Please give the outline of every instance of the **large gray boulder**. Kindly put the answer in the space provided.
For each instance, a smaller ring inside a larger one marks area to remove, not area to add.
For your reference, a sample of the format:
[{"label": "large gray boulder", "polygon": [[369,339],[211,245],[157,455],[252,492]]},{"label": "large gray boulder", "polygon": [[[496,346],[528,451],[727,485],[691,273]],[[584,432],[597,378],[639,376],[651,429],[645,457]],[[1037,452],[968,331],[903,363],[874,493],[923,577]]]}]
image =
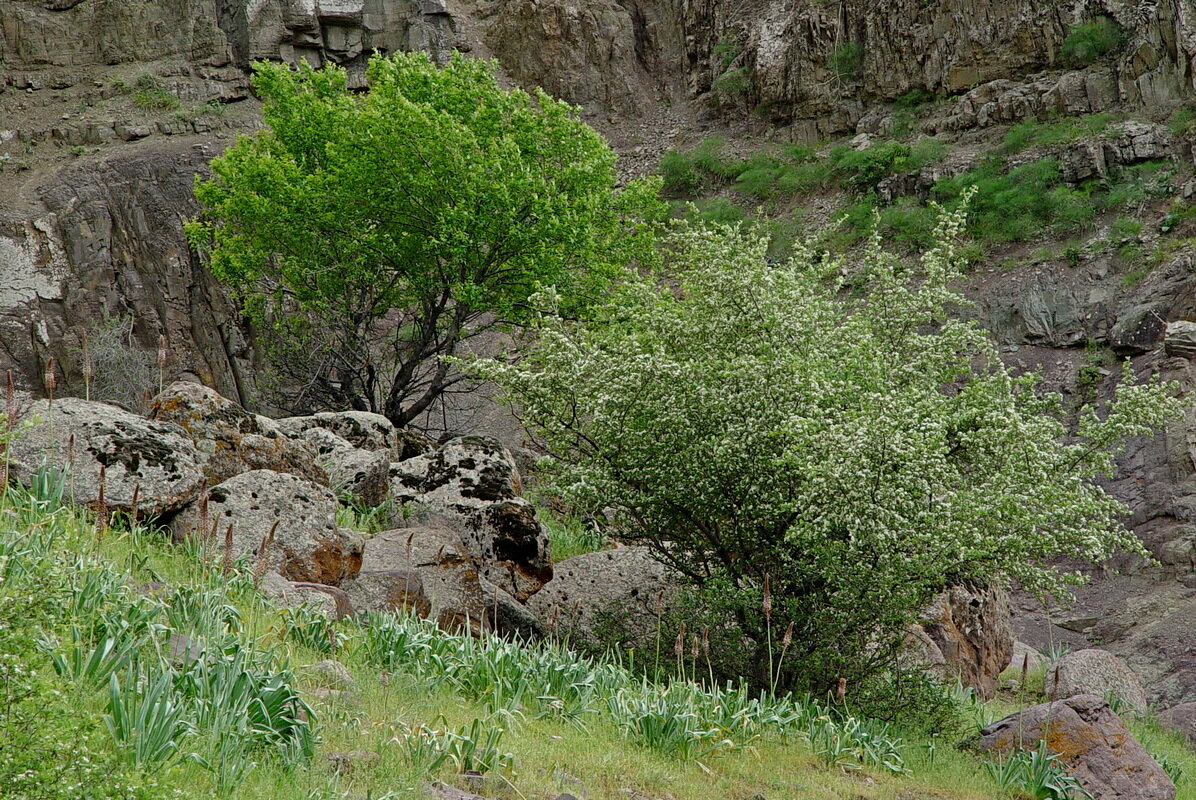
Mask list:
[{"label": "large gray boulder", "polygon": [[1039,741],[1045,740],[1050,751],[1058,754],[1066,768],[1096,800],[1174,800],[1175,787],[1168,775],[1133,736],[1124,724],[1101,697],[1090,694],[1080,694],[1061,701],[1040,704],[1009,716],[985,728],[981,733],[980,749],[1001,756],[1007,756],[1016,751],[1037,749]]},{"label": "large gray boulder", "polygon": [[[485,600],[476,564],[459,538],[450,527],[434,525],[399,529],[379,533],[366,542],[362,558],[363,569],[368,574],[363,583],[350,582],[350,597],[357,597],[369,590],[370,574],[382,572],[413,572],[419,576],[429,607],[427,616],[442,629],[452,631],[467,630],[477,633],[485,628]],[[363,604],[367,609],[375,603]]]},{"label": "large gray boulder", "polygon": [[[215,547],[221,547],[229,524],[233,529],[233,557],[257,553],[264,538],[273,528],[275,533],[266,564],[289,580],[336,586],[361,569],[362,543],[360,535],[336,525],[337,500],[330,490],[294,475],[263,470],[242,473],[210,489],[208,495],[208,516],[216,531]],[[193,535],[212,535],[207,531],[200,531],[200,503],[195,502],[179,513],[171,522],[172,532],[176,540]]]},{"label": "large gray boulder", "polygon": [[1006,591],[1000,587],[974,588],[955,586],[937,595],[923,612],[918,630],[912,631],[913,638],[921,643],[927,660],[938,672],[951,677],[958,677],[964,686],[973,688],[981,698],[989,699],[995,694],[998,677],[1009,663],[1014,644],[1009,596]]},{"label": "large gray boulder", "polygon": [[53,401],[35,401],[20,417],[21,424],[30,423],[10,442],[8,454],[11,476],[24,483],[43,466],[68,467],[65,497],[80,504],[94,504],[100,499],[100,467],[105,467],[103,494],[106,505],[111,509],[130,511],[135,492],[139,513],[152,518],[183,507],[198,495],[204,483],[201,457],[185,430],[171,423],[148,420],[109,404],[68,397]]},{"label": "large gray boulder", "polygon": [[397,569],[364,570],[341,584],[356,609],[363,612],[380,613],[406,612],[422,618],[427,618],[431,612],[431,605],[424,589],[424,583],[418,570],[410,568]]},{"label": "large gray boulder", "polygon": [[1115,697],[1129,710],[1139,714],[1147,711],[1148,703],[1144,688],[1136,675],[1115,654],[1094,647],[1069,653],[1058,660],[1045,675],[1044,688],[1050,699],[1062,699],[1076,695],[1091,694],[1108,698]]},{"label": "large gray boulder", "polygon": [[291,473],[317,483],[326,484],[329,478],[317,464],[311,448],[285,435],[272,420],[251,413],[207,386],[189,381],[177,381],[166,387],[151,403],[149,419],[176,424],[186,431],[202,456],[205,476],[210,484],[219,483],[244,472],[260,469]]},{"label": "large gray boulder", "polygon": [[658,628],[674,606],[677,582],[661,563],[652,558],[647,548],[637,546],[587,553],[557,563],[553,580],[528,601],[528,607],[543,623],[548,633],[601,645],[615,634],[624,646],[641,647],[655,641]]},{"label": "large gray boulder", "polygon": [[478,564],[482,576],[524,603],[554,577],[549,540],[533,506],[521,497],[522,483],[512,455],[497,439],[481,436],[465,436],[451,440],[433,452],[390,465],[390,481],[392,496],[401,503],[397,523],[436,517],[446,520],[459,532],[462,543]]}]

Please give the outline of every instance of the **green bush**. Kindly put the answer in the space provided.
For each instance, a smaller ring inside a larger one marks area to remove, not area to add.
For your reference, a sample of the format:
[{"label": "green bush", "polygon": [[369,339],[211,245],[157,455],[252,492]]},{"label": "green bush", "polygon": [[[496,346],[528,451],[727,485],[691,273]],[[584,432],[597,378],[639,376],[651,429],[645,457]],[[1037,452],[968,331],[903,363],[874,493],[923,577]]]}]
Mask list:
[{"label": "green bush", "polygon": [[976,169],[955,177],[939,181],[932,191],[938,199],[950,203],[956,201],[971,187],[975,187],[976,194],[970,219],[972,233],[983,243],[994,244],[1028,240],[1048,230],[1060,233],[1068,233],[1090,225],[1098,209],[1097,204],[1089,194],[1062,183],[1057,159],[1049,158],[1022,165],[1006,172],[1000,159],[989,159]]},{"label": "green bush", "polygon": [[921,270],[871,247],[854,267],[861,291],[851,298],[843,290],[844,261],[802,247],[789,262],[769,262],[765,235],[749,229],[682,230],[671,243],[668,281],[645,275],[612,297],[605,316],[576,323],[545,314],[542,334],[517,364],[494,360],[474,364],[478,375],[501,385],[559,460],[545,481],[567,506],[616,508],[615,533],[626,542],[644,545],[697,589],[716,583],[739,637],[736,650],[756,684],[822,693],[838,685],[867,686],[896,671],[908,624],[945,585],[1010,576],[1037,589],[1063,591],[1068,578],[1048,565],[1064,553],[1098,559],[1119,548],[1145,552],[1133,533],[1115,524],[1124,508],[1089,479],[1111,468],[1115,441],[1156,428],[1180,409],[1161,387],[1135,386],[1127,375],[1107,415],[1080,414],[1079,430],[1069,426],[1061,400],[1006,372],[988,334],[947,314],[965,300],[953,289],[963,274],[955,238],[963,228],[962,210],[942,220]]},{"label": "green bush", "polygon": [[834,50],[828,60],[828,68],[831,72],[840,82],[849,83],[858,80],[863,61],[863,47],[857,42],[848,42]]},{"label": "green bush", "polygon": [[1127,34],[1124,28],[1113,19],[1101,16],[1091,22],[1080,25],[1070,31],[1064,41],[1061,53],[1063,60],[1072,67],[1081,67],[1089,65],[1124,46],[1127,40]]},{"label": "green bush", "polygon": [[836,172],[850,187],[862,191],[873,189],[880,180],[892,174],[906,171],[911,153],[911,146],[900,142],[888,141],[874,144],[863,150],[856,150],[848,146],[841,146],[833,148],[830,153],[830,160]]},{"label": "green bush", "polygon": [[726,71],[716,78],[712,85],[712,94],[717,104],[723,107],[729,107],[745,102],[751,85],[749,70],[745,67],[736,67]]}]

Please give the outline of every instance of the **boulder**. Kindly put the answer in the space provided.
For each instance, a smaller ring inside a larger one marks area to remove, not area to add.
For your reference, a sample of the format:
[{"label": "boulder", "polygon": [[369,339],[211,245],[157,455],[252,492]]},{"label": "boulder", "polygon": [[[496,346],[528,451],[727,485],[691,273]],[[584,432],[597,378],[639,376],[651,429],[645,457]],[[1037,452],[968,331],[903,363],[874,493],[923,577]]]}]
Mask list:
[{"label": "boulder", "polygon": [[1044,688],[1048,697],[1052,699],[1061,699],[1077,695],[1090,694],[1107,698],[1116,697],[1127,709],[1137,713],[1144,713],[1148,706],[1145,691],[1139,679],[1120,658],[1105,650],[1090,648],[1069,653],[1058,660],[1048,672],[1044,681]]},{"label": "boulder", "polygon": [[356,610],[349,596],[344,589],[317,583],[289,581],[276,572],[268,572],[263,578],[260,587],[261,591],[281,608],[292,608],[303,605],[317,609],[333,621],[356,615]]},{"label": "boulder", "polygon": [[[485,600],[476,564],[459,538],[451,529],[443,526],[425,526],[380,532],[365,543],[362,561],[366,573],[389,571],[414,571],[420,578],[429,606],[428,617],[444,630],[455,631],[464,629],[479,633],[484,629]],[[354,597],[363,588],[351,585],[350,591]]]},{"label": "boulder", "polygon": [[1186,702],[1162,712],[1158,716],[1160,724],[1167,728],[1185,736],[1192,747],[1196,747],[1196,702]]},{"label": "boulder", "polygon": [[1167,310],[1166,303],[1154,302],[1132,307],[1121,313],[1109,332],[1108,340],[1110,348],[1119,356],[1135,356],[1150,351],[1164,335],[1166,326],[1165,319]]},{"label": "boulder", "polygon": [[1012,647],[1012,655],[1007,668],[1020,671],[1024,668],[1029,672],[1047,664],[1047,658],[1034,648],[1019,640],[1015,640]]},{"label": "boulder", "polygon": [[440,513],[448,512],[464,515],[498,501],[516,499],[522,491],[522,483],[512,455],[496,438],[483,436],[463,436],[451,440],[434,452],[410,460],[414,473],[422,476],[416,485],[420,495],[419,502],[426,509]]},{"label": "boulder", "polygon": [[1134,737],[1101,696],[1082,694],[1059,701],[1036,705],[998,721],[981,731],[980,749],[1001,756],[1007,756],[1018,750],[1034,750],[1044,739],[1049,750],[1059,755],[1066,768],[1096,800],[1174,800],[1176,788],[1166,773]]},{"label": "boulder", "polygon": [[320,428],[328,431],[343,439],[353,446],[365,450],[396,450],[396,456],[402,449],[400,439],[393,424],[385,416],[365,411],[343,411],[339,412],[323,412],[308,416],[292,417],[277,420],[277,424],[284,434],[298,438],[311,428]]},{"label": "boulder", "polygon": [[1014,645],[1009,597],[1002,588],[968,588],[957,585],[936,596],[924,611],[920,626],[931,646],[927,646],[928,660],[939,671],[958,677],[964,686],[973,688],[981,698],[990,699],[995,693],[998,677],[1008,664]]},{"label": "boulder", "polygon": [[319,662],[305,666],[304,671],[313,675],[313,677],[320,685],[345,690],[353,690],[357,688],[357,683],[347,668],[341,662],[331,659],[326,659]]},{"label": "boulder", "polygon": [[1167,323],[1165,330],[1164,349],[1166,356],[1181,357],[1190,359],[1196,356],[1196,322],[1180,320]]},{"label": "boulder", "polygon": [[348,496],[367,507],[378,506],[386,501],[390,494],[390,460],[387,452],[351,448],[335,450],[319,461],[329,475],[329,484],[339,496]]},{"label": "boulder", "polygon": [[[233,555],[256,554],[264,538],[274,529],[274,537],[266,564],[289,580],[335,586],[360,570],[363,544],[360,535],[336,525],[337,500],[330,490],[291,474],[256,469],[239,475],[211,488],[208,493],[208,515],[216,529],[215,546],[221,548],[227,528],[232,525]],[[170,523],[176,542],[199,531],[199,503],[195,502],[179,513]]]},{"label": "boulder", "polygon": [[405,503],[398,513],[419,520],[434,515],[458,522],[450,523],[460,532],[463,543],[477,562],[483,577],[501,587],[520,601],[525,601],[543,587],[553,576],[549,539],[532,505],[520,497],[521,480],[511,453],[496,439],[480,436],[467,436],[449,440],[440,450],[390,465],[391,490],[395,499]]},{"label": "boulder", "polygon": [[545,632],[541,621],[527,606],[520,602],[505,590],[483,578],[480,582],[482,593],[482,598],[486,619],[489,629],[503,636],[515,636],[526,641],[533,641],[543,638]]},{"label": "boulder", "polygon": [[404,611],[425,619],[430,614],[431,606],[425,591],[423,581],[416,569],[388,569],[384,570],[364,570],[344,582],[343,587],[356,609],[364,612],[385,613]]},{"label": "boulder", "polygon": [[100,468],[105,467],[103,494],[107,507],[129,512],[136,491],[138,510],[145,516],[154,517],[179,509],[199,495],[204,483],[201,457],[187,433],[175,424],[149,420],[108,404],[68,397],[53,401],[35,401],[20,418],[21,423],[32,423],[8,445],[10,474],[24,483],[42,467],[68,467],[64,496],[80,504],[94,504],[100,499]]},{"label": "boulder", "polygon": [[210,484],[216,484],[247,471],[266,469],[294,474],[317,483],[326,484],[329,478],[317,464],[312,449],[285,435],[272,420],[253,414],[209,388],[195,382],[177,381],[166,387],[152,402],[149,414],[150,419],[176,424],[186,431],[202,456],[205,476]]},{"label": "boulder", "polygon": [[553,580],[527,602],[529,610],[542,620],[547,632],[560,636],[568,636],[600,645],[607,644],[610,632],[617,631],[621,643],[629,647],[642,647],[653,643],[662,616],[667,616],[674,603],[677,585],[664,566],[652,558],[647,548],[636,546],[583,554],[556,564]]}]

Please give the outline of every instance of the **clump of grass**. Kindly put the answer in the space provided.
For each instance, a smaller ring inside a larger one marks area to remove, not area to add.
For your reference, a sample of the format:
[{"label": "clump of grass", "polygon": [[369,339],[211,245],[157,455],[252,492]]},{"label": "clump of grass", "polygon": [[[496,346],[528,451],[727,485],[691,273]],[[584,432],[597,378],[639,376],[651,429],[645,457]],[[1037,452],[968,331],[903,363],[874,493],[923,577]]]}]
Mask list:
[{"label": "clump of grass", "polygon": [[595,524],[573,516],[560,515],[548,510],[540,509],[540,518],[548,534],[553,561],[558,562],[580,555],[601,550],[607,548],[607,538]]},{"label": "clump of grass", "polygon": [[1196,126],[1196,109],[1186,105],[1175,110],[1172,114],[1168,122],[1168,127],[1171,133],[1177,137],[1183,137]]},{"label": "clump of grass", "polygon": [[164,88],[154,76],[147,73],[138,77],[132,88],[132,96],[134,104],[139,108],[147,111],[158,110],[174,110],[179,108],[181,104],[180,100]]}]

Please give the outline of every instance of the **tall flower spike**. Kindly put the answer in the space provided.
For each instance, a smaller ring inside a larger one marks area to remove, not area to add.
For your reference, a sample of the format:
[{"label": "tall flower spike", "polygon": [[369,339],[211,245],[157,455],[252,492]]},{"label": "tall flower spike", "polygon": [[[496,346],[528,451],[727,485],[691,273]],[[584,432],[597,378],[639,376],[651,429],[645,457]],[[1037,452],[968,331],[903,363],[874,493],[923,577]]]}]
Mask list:
[{"label": "tall flower spike", "polygon": [[268,532],[263,538],[256,556],[253,571],[253,581],[255,586],[260,586],[262,580],[268,570],[269,562],[269,553],[273,543],[275,534],[280,522],[279,520],[275,520]]},{"label": "tall flower spike", "polygon": [[130,506],[129,518],[131,524],[135,524],[138,516],[138,509],[140,493],[140,484],[139,482],[134,485]]},{"label": "tall flower spike", "polygon": [[55,368],[55,358],[51,355],[47,360],[43,377],[43,386],[46,392],[51,406],[52,406],[54,393],[57,388],[58,384]]},{"label": "tall flower spike", "polygon": [[773,609],[771,589],[770,588],[770,576],[766,574],[764,578],[762,607],[766,621],[770,621]]},{"label": "tall flower spike", "polygon": [[222,572],[225,576],[231,575],[233,568],[234,561],[233,556],[233,523],[230,523],[225,533],[223,545]]},{"label": "tall flower spike", "polygon": [[108,527],[108,508],[105,496],[106,490],[106,465],[101,464],[99,472],[98,487],[98,493],[96,505],[97,518],[96,523],[97,528],[96,535],[97,541],[101,541]]}]

